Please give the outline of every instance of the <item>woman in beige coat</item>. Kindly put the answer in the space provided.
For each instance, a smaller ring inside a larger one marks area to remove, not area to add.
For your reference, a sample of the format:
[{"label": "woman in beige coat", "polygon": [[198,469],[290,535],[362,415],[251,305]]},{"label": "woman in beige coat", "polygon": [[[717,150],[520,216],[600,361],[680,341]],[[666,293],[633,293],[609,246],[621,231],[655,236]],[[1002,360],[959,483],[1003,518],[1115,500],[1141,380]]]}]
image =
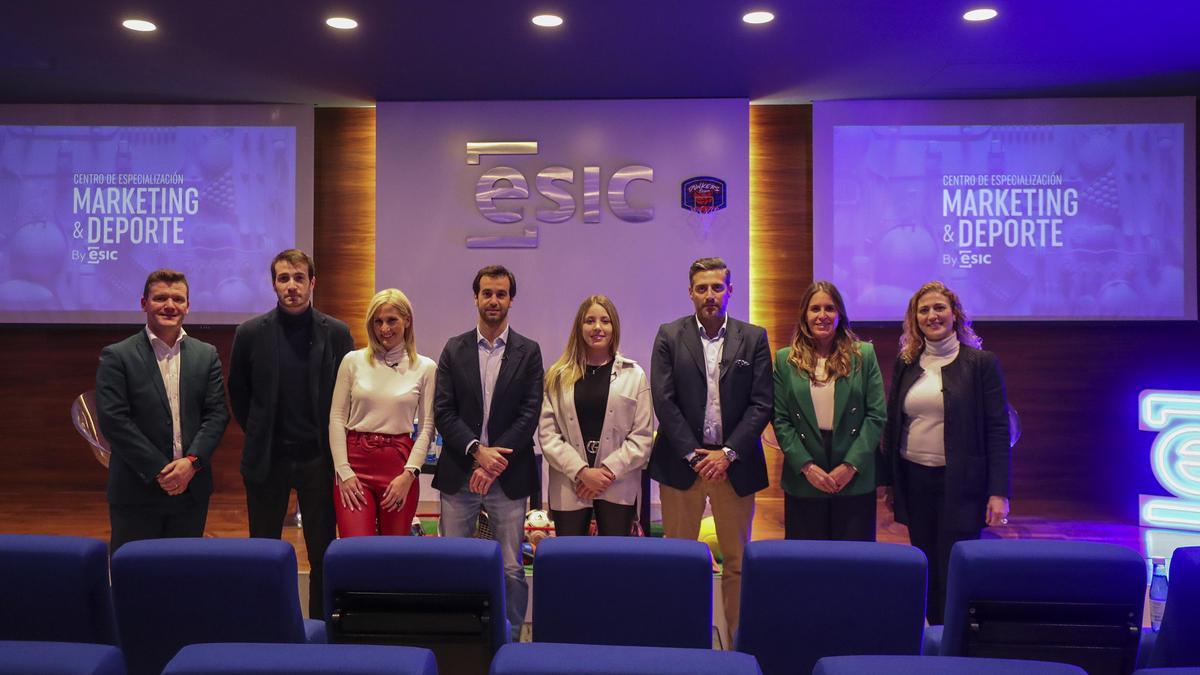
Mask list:
[{"label": "woman in beige coat", "polygon": [[639,476],[649,457],[652,439],[652,407],[649,384],[642,367],[619,354],[620,323],[616,308],[608,297],[594,294],[583,301],[573,322],[563,354],[546,372],[544,397],[539,426],[539,441],[549,469],[549,503],[558,536],[587,535],[594,514],[600,535],[629,535],[641,482]]}]

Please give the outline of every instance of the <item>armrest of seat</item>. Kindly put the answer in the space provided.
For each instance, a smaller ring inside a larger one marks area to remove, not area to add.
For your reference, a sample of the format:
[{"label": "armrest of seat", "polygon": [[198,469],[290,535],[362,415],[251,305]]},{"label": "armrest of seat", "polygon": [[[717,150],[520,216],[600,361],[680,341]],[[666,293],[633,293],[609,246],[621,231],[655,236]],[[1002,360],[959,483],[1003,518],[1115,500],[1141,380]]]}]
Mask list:
[{"label": "armrest of seat", "polygon": [[922,654],[926,656],[936,656],[941,655],[941,646],[943,635],[944,625],[937,625],[935,626],[927,626],[924,631],[922,646]]},{"label": "armrest of seat", "polygon": [[324,621],[315,619],[304,619],[305,638],[306,644],[326,644],[328,640],[327,637],[326,625]]}]

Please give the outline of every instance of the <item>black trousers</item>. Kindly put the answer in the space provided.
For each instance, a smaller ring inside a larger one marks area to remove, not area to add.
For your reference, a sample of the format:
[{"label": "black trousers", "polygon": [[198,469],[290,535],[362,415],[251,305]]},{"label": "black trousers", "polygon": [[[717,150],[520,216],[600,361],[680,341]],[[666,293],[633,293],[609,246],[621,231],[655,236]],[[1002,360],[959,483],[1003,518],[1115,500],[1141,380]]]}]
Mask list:
[{"label": "black trousers", "polygon": [[272,462],[266,479],[259,483],[245,482],[250,537],[280,539],[291,491],[296,490],[302,521],[302,529],[310,565],[309,604],[309,617],[324,620],[323,601],[323,561],[326,550],[335,537],[336,525],[333,502],[333,475],[325,458],[319,457],[310,460],[298,461],[283,459]]},{"label": "black trousers", "polygon": [[951,550],[957,541],[972,540],[980,538],[981,530],[959,531],[947,528],[945,517],[945,467],[928,467],[905,460],[901,460],[904,479],[900,486],[905,491],[910,542],[924,553],[928,560],[927,604],[926,614],[931,626],[944,624],[944,615],[948,570]]},{"label": "black trousers", "polygon": [[564,511],[552,510],[551,515],[554,521],[556,536],[584,536],[588,534],[589,526],[594,511],[597,524],[597,533],[601,536],[626,536],[630,534],[633,521],[636,515],[636,506],[617,504],[598,499],[594,499],[592,508]]},{"label": "black trousers", "polygon": [[784,493],[784,514],[785,538],[796,540],[865,541],[876,541],[876,494],[872,491],[861,495],[807,498],[797,497]]},{"label": "black trousers", "polygon": [[128,542],[147,539],[189,537],[203,537],[210,500],[206,497],[202,499],[189,499],[175,498],[170,505],[164,506],[137,504],[109,504],[111,532],[110,543],[110,555],[115,553],[121,546]]},{"label": "black trousers", "polygon": [[[864,494],[849,496],[797,497],[784,493],[784,513],[785,539],[801,540],[876,541],[876,497],[873,490]],[[826,456],[816,463],[820,466],[833,468],[829,459],[832,443],[832,431],[822,430],[821,435]]]}]

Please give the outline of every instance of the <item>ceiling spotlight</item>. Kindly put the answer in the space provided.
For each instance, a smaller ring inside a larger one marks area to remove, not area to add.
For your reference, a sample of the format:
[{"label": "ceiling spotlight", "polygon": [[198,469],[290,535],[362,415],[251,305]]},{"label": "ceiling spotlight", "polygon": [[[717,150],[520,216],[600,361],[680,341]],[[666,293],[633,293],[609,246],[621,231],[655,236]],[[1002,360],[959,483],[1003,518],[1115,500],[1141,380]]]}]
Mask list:
[{"label": "ceiling spotlight", "polygon": [[991,8],[976,8],[968,11],[963,14],[963,20],[974,22],[988,21],[998,16],[998,10]]},{"label": "ceiling spotlight", "polygon": [[330,27],[341,30],[351,30],[358,27],[358,22],[352,18],[344,17],[330,17],[324,22]]},{"label": "ceiling spotlight", "polygon": [[746,23],[755,25],[768,23],[774,20],[775,17],[773,13],[766,11],[753,11],[745,14],[741,19]]},{"label": "ceiling spotlight", "polygon": [[151,32],[156,30],[157,26],[153,23],[149,21],[140,19],[127,19],[122,22],[122,26],[130,30],[141,32]]},{"label": "ceiling spotlight", "polygon": [[540,27],[556,27],[561,26],[564,22],[563,18],[557,15],[547,14],[535,15],[531,20],[532,23]]}]

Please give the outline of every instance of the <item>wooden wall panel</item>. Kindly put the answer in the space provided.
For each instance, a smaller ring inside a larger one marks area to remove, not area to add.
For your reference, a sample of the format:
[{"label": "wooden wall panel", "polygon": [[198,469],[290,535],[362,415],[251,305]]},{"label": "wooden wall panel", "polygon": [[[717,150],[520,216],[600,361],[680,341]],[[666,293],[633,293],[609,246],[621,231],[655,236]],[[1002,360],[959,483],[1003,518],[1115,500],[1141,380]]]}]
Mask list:
[{"label": "wooden wall panel", "polygon": [[376,127],[375,108],[317,108],[315,118],[316,137],[315,150],[315,207],[314,256],[318,263],[316,307],[347,322],[358,346],[365,346],[367,341],[364,319],[367,307],[375,289]]},{"label": "wooden wall panel", "polygon": [[[812,106],[750,106],[750,260],[750,321],[766,328],[773,350],[786,346],[790,341],[796,318],[799,296],[812,280],[812,167],[811,146]],[[770,486],[759,495],[760,499],[781,500],[782,492],[779,486],[782,454],[768,445],[765,449]]]},{"label": "wooden wall panel", "polygon": [[[26,490],[35,485],[50,490],[100,490],[105,486],[106,474],[71,425],[69,410],[75,395],[93,388],[100,349],[133,333],[138,326],[89,327],[61,326],[0,326],[0,371],[4,374],[0,390],[0,452],[0,490]],[[314,255],[318,263],[318,306],[350,323],[359,344],[366,344],[362,318],[374,286],[374,204],[375,109],[374,108],[316,110]],[[241,495],[240,456],[244,437],[238,425],[232,421],[213,460],[217,492]],[[216,344],[227,373],[234,328],[229,326],[185,325],[190,336]],[[101,503],[88,503],[79,508],[101,508]],[[132,297],[129,304],[136,306],[139,298]]]}]

